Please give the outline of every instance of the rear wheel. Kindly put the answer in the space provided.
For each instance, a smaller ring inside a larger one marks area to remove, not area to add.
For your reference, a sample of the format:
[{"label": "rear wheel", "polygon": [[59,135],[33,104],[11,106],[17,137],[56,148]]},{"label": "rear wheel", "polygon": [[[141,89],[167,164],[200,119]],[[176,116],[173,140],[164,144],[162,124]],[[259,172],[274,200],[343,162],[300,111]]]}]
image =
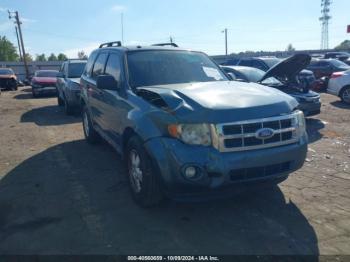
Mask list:
[{"label": "rear wheel", "polygon": [[136,203],[143,207],[150,207],[158,205],[162,201],[163,197],[157,175],[155,170],[152,165],[149,157],[146,151],[141,140],[138,136],[134,136],[129,139],[126,153],[128,161],[128,175],[131,193]]},{"label": "rear wheel", "polygon": [[342,101],[348,104],[350,104],[350,86],[347,86],[343,88],[340,94],[340,97]]},{"label": "rear wheel", "polygon": [[63,105],[64,107],[64,102],[60,96],[58,94],[57,100],[58,106],[62,107]]},{"label": "rear wheel", "polygon": [[84,135],[88,143],[93,144],[97,143],[100,139],[100,137],[99,135],[93,127],[90,115],[86,106],[84,106],[82,114],[82,119]]}]

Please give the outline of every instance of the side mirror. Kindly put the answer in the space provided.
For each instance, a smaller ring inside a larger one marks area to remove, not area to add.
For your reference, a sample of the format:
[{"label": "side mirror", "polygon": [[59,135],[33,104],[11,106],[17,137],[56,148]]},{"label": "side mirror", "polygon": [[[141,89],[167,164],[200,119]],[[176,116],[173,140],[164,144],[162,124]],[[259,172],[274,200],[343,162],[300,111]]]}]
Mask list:
[{"label": "side mirror", "polygon": [[98,89],[111,90],[118,90],[118,83],[113,76],[107,75],[99,75],[97,78],[96,82],[96,86]]},{"label": "side mirror", "polygon": [[64,72],[60,72],[57,74],[57,78],[64,78],[65,77],[63,73]]},{"label": "side mirror", "polygon": [[233,73],[229,72],[227,74],[229,78],[231,81],[236,80],[236,77]]}]

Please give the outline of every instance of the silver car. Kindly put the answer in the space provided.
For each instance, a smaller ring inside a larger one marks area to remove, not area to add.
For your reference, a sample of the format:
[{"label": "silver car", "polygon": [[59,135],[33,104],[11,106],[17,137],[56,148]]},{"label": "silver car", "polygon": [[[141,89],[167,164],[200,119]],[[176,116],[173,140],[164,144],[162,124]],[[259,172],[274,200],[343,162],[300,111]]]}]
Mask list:
[{"label": "silver car", "polygon": [[79,108],[80,104],[80,78],[84,70],[87,60],[67,60],[61,65],[60,72],[58,76],[56,85],[58,94],[58,106],[64,106],[67,115],[73,114]]}]

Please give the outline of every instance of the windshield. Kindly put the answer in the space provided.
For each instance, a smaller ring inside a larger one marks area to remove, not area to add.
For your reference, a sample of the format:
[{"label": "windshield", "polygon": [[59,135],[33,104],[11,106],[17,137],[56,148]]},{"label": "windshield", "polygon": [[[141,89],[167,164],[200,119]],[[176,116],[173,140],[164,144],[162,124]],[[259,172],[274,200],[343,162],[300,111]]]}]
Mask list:
[{"label": "windshield", "polygon": [[12,75],[15,73],[10,69],[0,69],[0,75]]},{"label": "windshield", "polygon": [[350,68],[350,66],[349,66],[343,62],[342,62],[338,60],[332,60],[329,62],[333,64],[332,65],[338,68]]},{"label": "windshield", "polygon": [[35,74],[36,77],[57,77],[58,73],[58,71],[37,71]]},{"label": "windshield", "polygon": [[68,77],[71,78],[80,78],[85,68],[86,63],[70,63],[68,69]]},{"label": "windshield", "polygon": [[[259,69],[251,68],[242,68],[238,71],[245,75],[249,82],[260,82],[260,81],[266,73],[263,71]],[[261,84],[268,85],[282,85],[282,83],[277,79],[273,77],[269,77],[261,82]]]},{"label": "windshield", "polygon": [[201,53],[185,51],[163,51],[158,50],[154,51],[148,51],[130,52],[128,55],[129,83],[132,87],[175,84],[182,83],[221,81],[228,80],[216,64],[211,61],[209,57]]},{"label": "windshield", "polygon": [[270,69],[272,67],[283,60],[276,58],[269,58],[267,59],[263,59],[263,61],[267,64]]}]

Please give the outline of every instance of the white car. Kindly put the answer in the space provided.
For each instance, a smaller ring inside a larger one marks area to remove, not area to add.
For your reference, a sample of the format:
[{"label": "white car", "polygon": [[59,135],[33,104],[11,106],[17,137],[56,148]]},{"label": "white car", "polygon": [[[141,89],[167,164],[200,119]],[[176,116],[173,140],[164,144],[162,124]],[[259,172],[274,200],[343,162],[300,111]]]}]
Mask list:
[{"label": "white car", "polygon": [[332,74],[329,80],[327,92],[331,94],[335,95],[341,98],[344,103],[350,104],[350,70],[346,70],[348,71],[340,72],[336,72]]}]

